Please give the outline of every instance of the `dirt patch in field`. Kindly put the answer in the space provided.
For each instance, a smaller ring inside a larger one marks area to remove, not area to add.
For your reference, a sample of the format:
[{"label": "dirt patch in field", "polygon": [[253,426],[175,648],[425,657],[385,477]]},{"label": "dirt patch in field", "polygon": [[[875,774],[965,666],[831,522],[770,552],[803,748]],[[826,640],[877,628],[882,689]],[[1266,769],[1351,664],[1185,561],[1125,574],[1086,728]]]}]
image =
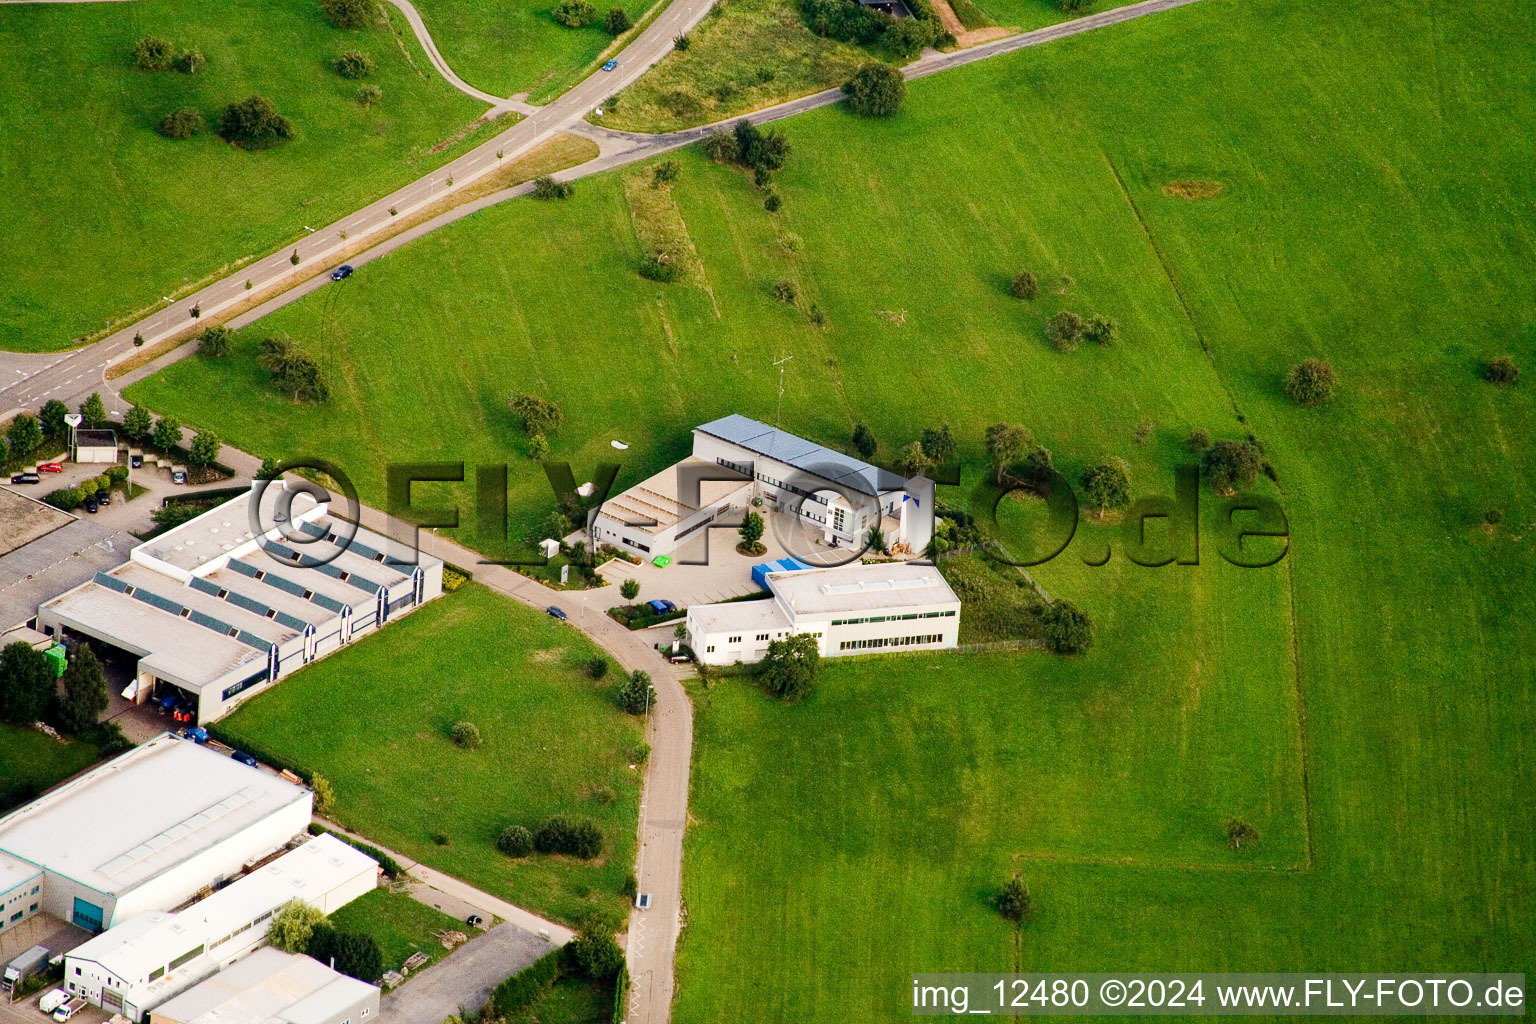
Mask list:
[{"label": "dirt patch in field", "polygon": [[1177,180],[1165,184],[1161,190],[1165,196],[1192,201],[1214,198],[1224,192],[1224,186],[1221,182],[1202,180]]},{"label": "dirt patch in field", "polygon": [[1009,35],[1012,30],[998,26],[979,27],[975,29],[968,29],[956,14],[947,0],[931,0],[933,8],[948,32],[954,37],[959,47],[966,48],[987,41]]},{"label": "dirt patch in field", "polygon": [[562,647],[558,648],[544,649],[530,651],[528,656],[530,661],[537,663],[549,663],[557,661],[563,653],[565,649]]}]

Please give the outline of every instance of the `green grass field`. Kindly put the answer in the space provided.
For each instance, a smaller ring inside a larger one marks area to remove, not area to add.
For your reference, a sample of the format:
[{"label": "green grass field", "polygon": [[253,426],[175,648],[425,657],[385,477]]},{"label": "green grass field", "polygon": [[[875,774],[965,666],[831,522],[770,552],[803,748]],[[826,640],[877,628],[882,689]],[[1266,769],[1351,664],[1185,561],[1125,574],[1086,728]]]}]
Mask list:
[{"label": "green grass field", "polygon": [[330,915],[330,925],[339,931],[366,933],[380,945],[385,970],[398,970],[407,958],[418,952],[426,953],[433,963],[449,954],[435,934],[444,931],[467,931],[464,922],[424,904],[406,893],[380,888],[365,894]]},{"label": "green grass field", "polygon": [[[702,285],[655,286],[633,273],[641,252],[617,176],[582,181],[569,204],[515,203],[477,215],[366,268],[337,311],[309,299],[244,332],[228,366],[191,359],[135,389],[135,396],[261,454],[334,457],[379,501],[386,460],[511,461],[514,521],[548,508],[547,490],[503,401],[531,389],[559,400],[567,417],[552,446],[586,480],[615,437],[631,444],[621,487],[685,453],[687,427],[730,411],[773,417],[777,358],[790,354],[784,426],[830,444],[867,421],[888,453],[943,416],[977,457],[983,426],[1004,417],[1029,424],[1069,478],[1106,454],[1129,459],[1137,493],[1168,493],[1190,428],[1264,441],[1292,534],[1287,560],[1267,571],[1226,566],[1206,532],[1199,566],[1146,569],[1126,564],[1112,528],[1085,524],[1071,548],[1035,576],[1095,615],[1099,644],[1081,660],[1028,655],[981,673],[941,659],[893,663],[914,680],[863,702],[837,698],[888,663],[830,671],[817,699],[787,710],[727,682],[700,709],[677,1020],[875,1021],[901,1016],[910,972],[921,970],[1533,970],[1536,796],[1529,784],[1533,702],[1530,445],[1536,409],[1528,383],[1500,391],[1479,379],[1482,361],[1507,352],[1534,372],[1536,297],[1528,287],[1536,93],[1523,59],[1536,11],[1483,2],[1432,11],[1400,0],[1329,8],[1211,1],[914,83],[903,115],[871,125],[832,108],[784,123],[796,149],[778,182],[786,207],[770,217],[744,177],[685,153],[674,194],[705,270]],[[282,329],[314,346],[340,384],[329,408],[271,410],[249,355],[262,333]],[[1052,352],[1040,327],[1057,308],[1112,315],[1123,327],[1119,346]],[[1332,406],[1300,409],[1280,394],[1285,368],[1307,355],[1330,359],[1342,382]],[[983,898],[1013,868],[1025,872],[1041,910],[1018,946]],[[1229,813],[1249,814],[1264,833],[1252,870],[1228,870],[1215,827]],[[1034,304],[1008,298],[1007,278],[1027,266],[1045,283]],[[1221,195],[1194,203],[1162,192],[1180,179],[1221,182]],[[436,487],[425,496],[473,507],[469,488]],[[778,280],[796,282],[798,307],[772,299]],[[961,851],[929,850],[923,822]],[[1149,444],[1131,440],[1143,416],[1155,423]],[[785,796],[749,783],[768,769]],[[1480,527],[1488,508],[1506,513],[1497,532]]]},{"label": "green grass field", "polygon": [[11,805],[30,800],[34,795],[93,765],[100,757],[96,747],[79,741],[59,742],[33,729],[0,724],[0,813],[10,809]]},{"label": "green grass field", "polygon": [[507,96],[526,91],[533,102],[545,102],[575,83],[580,73],[614,40],[603,29],[603,17],[613,7],[623,8],[633,21],[639,21],[655,0],[612,0],[596,5],[598,22],[574,30],[559,23],[551,16],[558,0],[518,0],[509,4],[500,0],[421,0],[416,6],[445,59],[460,77],[484,91]]},{"label": "green grass field", "polygon": [[[436,75],[407,28],[336,31],[307,0],[238,0],[212,5],[186,0],[157,0],[153,3],[5,5],[0,16],[0,117],[6,144],[0,147],[0,212],[8,241],[0,260],[0,350],[58,350],[202,277],[261,255],[418,176],[465,148],[465,142],[431,153],[474,120],[485,106],[451,89]],[[155,123],[173,109],[194,105],[213,126],[222,107],[255,91],[267,95],[297,128],[294,141],[263,152],[243,152],[208,134],[175,143],[155,134]],[[208,61],[195,75],[138,72],[131,63],[134,42],[145,35],[164,36],[181,49],[198,49]],[[370,52],[378,67],[369,81],[383,89],[382,101],[370,109],[356,103],[357,85],[330,70],[330,58],[350,47]]]},{"label": "green grass field", "polygon": [[[221,724],[221,730],[328,776],[336,787],[338,820],[369,838],[529,909],[574,922],[593,906],[624,907],[619,891],[633,866],[639,773],[628,767],[641,740],[640,721],[617,711],[612,702],[613,678],[596,684],[579,667],[596,651],[580,634],[480,586],[471,586],[433,603],[376,635],[313,666],[241,708]],[[515,862],[494,849],[495,838],[510,824],[534,826],[555,812],[593,818],[605,832],[605,853],[592,863],[538,855]],[[458,720],[472,721],[481,731],[484,746],[473,751],[460,750],[447,736]]]}]

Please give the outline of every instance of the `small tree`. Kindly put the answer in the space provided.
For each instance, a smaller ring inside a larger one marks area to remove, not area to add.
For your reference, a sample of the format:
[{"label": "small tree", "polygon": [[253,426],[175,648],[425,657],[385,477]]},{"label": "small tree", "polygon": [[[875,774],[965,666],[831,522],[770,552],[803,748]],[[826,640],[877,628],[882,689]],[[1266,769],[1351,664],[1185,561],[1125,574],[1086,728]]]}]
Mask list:
[{"label": "small tree", "polygon": [[1095,314],[1085,318],[1083,330],[1083,335],[1086,339],[1106,347],[1112,344],[1118,339],[1119,329],[1117,322],[1109,318]]},{"label": "small tree", "polygon": [[906,81],[899,69],[880,62],[872,62],[862,65],[842,88],[849,110],[858,115],[868,117],[889,117],[899,112],[904,104],[906,93]]},{"label": "small tree", "polygon": [[596,7],[588,0],[560,0],[553,12],[554,19],[567,27],[578,28],[590,23],[596,18]]},{"label": "small tree", "polygon": [[717,163],[735,163],[741,160],[741,151],[733,133],[717,128],[706,132],[701,141],[701,150],[707,158]]},{"label": "small tree", "polygon": [[206,57],[198,50],[189,50],[182,53],[175,61],[175,67],[181,73],[191,75],[195,74],[207,64]]},{"label": "small tree", "polygon": [[1085,468],[1081,477],[1081,482],[1085,495],[1091,503],[1097,506],[1100,519],[1112,509],[1119,510],[1128,507],[1131,499],[1130,486],[1131,482],[1129,468],[1123,459],[1112,457],[1099,464]]},{"label": "small tree", "polygon": [[67,437],[68,427],[65,419],[68,414],[68,408],[63,402],[56,399],[50,399],[42,407],[39,414],[40,428],[46,437],[55,440],[61,440]]},{"label": "small tree", "polygon": [[685,33],[674,37],[673,42],[675,50],[684,51],[688,50],[691,44],[691,39],[689,35]]},{"label": "small tree", "polygon": [[775,213],[781,209],[783,204],[782,196],[775,190],[769,190],[764,199],[764,208],[766,212]]},{"label": "small tree", "polygon": [[1258,829],[1243,818],[1234,816],[1226,823],[1226,832],[1229,848],[1235,851],[1257,844],[1261,838]]},{"label": "small tree", "polygon": [[227,355],[230,349],[233,332],[228,326],[219,325],[210,328],[203,332],[199,339],[198,353],[209,358],[221,358]]},{"label": "small tree", "polygon": [[854,450],[861,458],[868,460],[874,456],[878,447],[878,442],[868,427],[862,423],[858,423],[854,428],[851,438],[851,443]]},{"label": "small tree", "polygon": [[1202,468],[1213,489],[1220,493],[1230,493],[1240,488],[1251,486],[1264,466],[1264,457],[1258,446],[1248,441],[1218,440],[1203,455]]},{"label": "small tree", "polygon": [[1004,918],[1017,924],[1024,924],[1033,919],[1035,908],[1031,894],[1019,875],[1015,874],[994,896],[993,902],[998,911]]},{"label": "small tree", "polygon": [[1316,405],[1325,404],[1331,400],[1336,386],[1336,376],[1330,364],[1322,360],[1310,358],[1291,367],[1285,380],[1285,391],[1292,400],[1302,405]]},{"label": "small tree", "polygon": [[1028,428],[1000,421],[986,428],[985,439],[988,461],[993,473],[994,483],[1001,485],[1007,470],[1024,456],[1033,444],[1033,437]]},{"label": "small tree", "polygon": [[600,680],[606,676],[610,667],[609,661],[604,657],[600,655],[592,657],[587,663],[586,666],[588,674],[593,680]]},{"label": "small tree", "polygon": [[5,646],[0,652],[0,719],[18,725],[28,725],[42,718],[56,697],[56,677],[52,662],[41,652],[24,642],[18,641]]},{"label": "small tree", "polygon": [[344,51],[332,61],[334,70],[342,77],[355,80],[365,78],[372,74],[375,69],[375,62],[369,54],[363,51],[353,49]]},{"label": "small tree", "polygon": [[83,426],[90,429],[98,428],[106,424],[107,416],[104,403],[99,393],[94,392],[79,406],[78,411],[82,418]]},{"label": "small tree", "polygon": [[1051,478],[1054,472],[1053,459],[1051,452],[1042,445],[1035,443],[1021,464],[1027,481],[1038,486],[1043,485]]},{"label": "small tree", "polygon": [[527,453],[529,459],[536,462],[541,462],[548,458],[550,450],[549,442],[545,434],[538,433],[528,436]]},{"label": "small tree", "polygon": [[176,110],[162,118],[156,125],[156,132],[169,140],[184,140],[205,131],[206,125],[203,115],[194,107],[184,107]]},{"label": "small tree", "polygon": [[1196,455],[1204,455],[1214,445],[1210,434],[1206,430],[1197,428],[1191,432],[1185,441],[1184,446],[1186,450]]},{"label": "small tree", "polygon": [[820,655],[815,635],[801,633],[771,641],[757,674],[768,692],[788,702],[795,702],[809,695],[819,677]]},{"label": "small tree", "polygon": [[1133,431],[1133,441],[1139,445],[1145,445],[1152,439],[1155,429],[1154,421],[1149,417],[1143,417],[1137,424]]},{"label": "small tree", "polygon": [[137,41],[133,50],[133,57],[135,64],[140,70],[151,71],[164,71],[172,67],[174,60],[174,47],[170,41],[160,37],[146,36]]},{"label": "small tree", "polygon": [[677,160],[669,159],[656,165],[653,171],[653,184],[658,186],[668,185],[676,181],[680,173],[680,166]]},{"label": "small tree", "polygon": [[221,113],[218,124],[218,134],[228,142],[247,148],[262,148],[292,138],[294,133],[291,123],[278,112],[270,100],[258,94],[252,94],[244,100],[229,104]]},{"label": "small tree", "polygon": [[1485,379],[1501,387],[1508,387],[1514,385],[1519,379],[1520,372],[1510,355],[1504,355],[1495,358],[1487,363],[1484,370]]},{"label": "small tree", "polygon": [[216,460],[221,447],[221,441],[217,436],[208,431],[199,431],[194,437],[189,447],[188,458],[193,465],[200,466],[207,466]]},{"label": "small tree", "polygon": [[574,185],[569,182],[559,182],[547,174],[536,179],[531,194],[533,198],[542,200],[569,199],[574,195]]},{"label": "small tree", "polygon": [[182,428],[179,420],[174,417],[168,416],[160,418],[156,423],[152,435],[152,441],[154,446],[164,451],[168,451],[180,445],[182,434]]},{"label": "small tree", "polygon": [[499,851],[510,857],[519,858],[529,856],[533,851],[534,847],[533,836],[529,829],[521,825],[511,825],[502,831],[498,837],[496,845]]},{"label": "small tree", "polygon": [[764,521],[762,515],[748,510],[741,525],[738,529],[738,533],[741,539],[737,547],[738,551],[749,554],[760,554],[764,549],[760,542],[764,532]]},{"label": "small tree", "polygon": [[300,899],[293,899],[281,907],[273,917],[267,931],[267,940],[270,945],[289,953],[306,954],[310,939],[316,928],[325,924],[326,916],[319,908]]},{"label": "small tree", "polygon": [[1092,622],[1089,616],[1067,600],[1058,599],[1042,610],[1041,617],[1044,628],[1044,639],[1049,649],[1058,654],[1079,654],[1087,651],[1093,645]]},{"label": "small tree", "polygon": [[1013,297],[1023,300],[1032,300],[1038,295],[1039,287],[1035,273],[1025,269],[1015,276],[1010,283],[1009,292]]},{"label": "small tree", "polygon": [[317,772],[311,775],[310,786],[313,796],[313,804],[315,812],[323,815],[327,815],[333,812],[336,806],[336,800],[334,786],[324,775]]},{"label": "small tree", "polygon": [[24,413],[16,416],[7,431],[6,437],[11,458],[24,459],[34,451],[43,442],[42,430],[38,420],[30,415]]},{"label": "small tree", "polygon": [[632,601],[640,593],[641,585],[637,580],[631,578],[623,581],[620,588],[620,592],[624,599]]},{"label": "small tree", "polygon": [[72,650],[63,677],[64,693],[59,703],[58,718],[65,731],[78,734],[94,725],[110,703],[105,674],[99,661],[88,644],[81,643]]},{"label": "small tree", "polygon": [[624,9],[616,7],[610,9],[604,19],[604,29],[610,35],[616,36],[628,30],[633,24],[631,19]]},{"label": "small tree", "polygon": [[482,740],[481,734],[477,726],[470,722],[461,720],[455,723],[451,729],[452,742],[461,748],[468,750],[474,750],[481,746]]},{"label": "small tree", "polygon": [[378,86],[370,83],[366,83],[358,87],[356,95],[357,102],[364,107],[371,107],[376,105],[382,100],[382,89]]},{"label": "small tree", "polygon": [[280,475],[279,467],[280,461],[270,457],[264,457],[255,475],[255,479],[264,480],[277,480]]},{"label": "small tree", "polygon": [[650,675],[642,670],[636,670],[626,679],[617,692],[617,703],[622,710],[633,715],[647,714],[655,702],[655,693]]},{"label": "small tree", "polygon": [[552,432],[560,426],[563,421],[563,412],[558,404],[548,399],[529,393],[519,393],[512,396],[508,403],[511,409],[522,419],[525,432],[531,435],[537,434],[544,435]]},{"label": "small tree", "polygon": [[624,962],[624,954],[611,934],[606,930],[584,929],[569,943],[569,956],[583,975],[595,981],[604,982],[614,977]]},{"label": "small tree", "polygon": [[953,460],[957,453],[957,445],[950,427],[947,423],[935,428],[928,428],[923,431],[921,438],[921,444],[924,452],[933,464],[946,464]]},{"label": "small tree", "polygon": [[1046,323],[1046,335],[1052,346],[1059,351],[1071,351],[1077,347],[1086,330],[1087,324],[1084,318],[1073,312],[1062,310],[1057,313]]},{"label": "small tree", "polygon": [[356,29],[379,23],[381,19],[376,0],[322,0],[321,4],[322,10],[327,18],[335,27],[343,29]]},{"label": "small tree", "polygon": [[148,439],[151,435],[153,424],[153,420],[149,411],[138,405],[131,405],[124,415],[122,427],[125,435],[132,440],[143,441]]},{"label": "small tree", "polygon": [[920,441],[913,441],[903,448],[896,462],[896,466],[899,471],[909,478],[918,476],[925,472],[933,463]]}]

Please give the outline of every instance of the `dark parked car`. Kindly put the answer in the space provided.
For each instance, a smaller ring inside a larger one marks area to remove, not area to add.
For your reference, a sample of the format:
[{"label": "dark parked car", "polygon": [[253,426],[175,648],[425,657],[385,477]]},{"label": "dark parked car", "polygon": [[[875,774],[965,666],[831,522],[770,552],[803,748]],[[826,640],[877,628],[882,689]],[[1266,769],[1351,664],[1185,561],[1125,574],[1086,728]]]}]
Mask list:
[{"label": "dark parked car", "polygon": [[254,768],[259,766],[255,757],[243,751],[236,750],[231,752],[230,757],[235,760],[241,763]]},{"label": "dark parked car", "polygon": [[190,740],[200,745],[205,745],[209,740],[209,734],[206,729],[193,726],[182,729],[181,736],[185,739]]},{"label": "dark parked car", "polygon": [[135,453],[130,455],[130,468],[142,468],[143,464],[143,454]]},{"label": "dark parked car", "polygon": [[354,268],[349,265],[343,265],[332,271],[331,278],[332,281],[340,281],[345,279],[354,273]]},{"label": "dark parked car", "polygon": [[91,514],[97,513],[99,508],[99,502],[95,495],[91,495],[85,499],[84,506],[87,512]]},{"label": "dark parked car", "polygon": [[568,619],[568,615],[564,610],[557,606],[551,605],[546,610],[548,615],[562,621]]},{"label": "dark parked car", "polygon": [[39,474],[28,472],[14,474],[11,478],[11,484],[36,484],[40,482]]},{"label": "dark parked car", "polygon": [[676,611],[676,606],[672,601],[658,599],[647,602],[655,614],[668,614]]},{"label": "dark parked car", "polygon": [[105,506],[110,505],[111,503],[110,491],[100,491],[96,496],[100,505]]}]

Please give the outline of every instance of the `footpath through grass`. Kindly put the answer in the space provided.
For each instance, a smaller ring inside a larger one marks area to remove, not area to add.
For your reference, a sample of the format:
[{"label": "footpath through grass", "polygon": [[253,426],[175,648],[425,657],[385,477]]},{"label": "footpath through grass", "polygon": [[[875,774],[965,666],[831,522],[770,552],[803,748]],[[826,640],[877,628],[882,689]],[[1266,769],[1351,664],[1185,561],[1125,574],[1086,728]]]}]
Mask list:
[{"label": "footpath through grass", "polygon": [[[211,5],[189,0],[157,0],[153,3],[9,4],[0,7],[0,135],[0,220],[7,224],[0,278],[0,350],[44,351],[64,348],[187,284],[265,253],[426,172],[470,144],[467,139],[433,152],[481,114],[485,106],[445,85],[403,25],[347,32],[329,26],[316,4],[281,0],[233,0]],[[296,139],[263,152],[246,152],[226,144],[211,132],[183,141],[168,141],[153,130],[161,117],[181,107],[196,107],[213,127],[224,104],[261,92],[294,124]],[[207,62],[196,74],[138,71],[130,56],[136,41],[147,34],[164,37],[181,50],[199,50]],[[335,74],[329,62],[346,48],[370,53],[377,69],[366,81],[383,90],[379,104],[364,108],[355,98],[360,84]]]},{"label": "footpath through grass", "polygon": [[[336,818],[352,830],[520,906],[567,921],[578,921],[591,907],[624,908],[620,891],[633,866],[640,769],[631,767],[642,738],[639,720],[617,710],[612,701],[613,677],[594,683],[582,669],[597,650],[578,632],[478,585],[470,585],[286,680],[221,723],[223,731],[328,776],[337,793]],[[536,825],[555,813],[588,817],[600,824],[606,840],[602,856],[591,862],[540,855],[513,861],[496,850],[495,839],[510,824]],[[460,749],[449,739],[449,729],[460,719],[476,724],[484,741],[479,750]]]}]

